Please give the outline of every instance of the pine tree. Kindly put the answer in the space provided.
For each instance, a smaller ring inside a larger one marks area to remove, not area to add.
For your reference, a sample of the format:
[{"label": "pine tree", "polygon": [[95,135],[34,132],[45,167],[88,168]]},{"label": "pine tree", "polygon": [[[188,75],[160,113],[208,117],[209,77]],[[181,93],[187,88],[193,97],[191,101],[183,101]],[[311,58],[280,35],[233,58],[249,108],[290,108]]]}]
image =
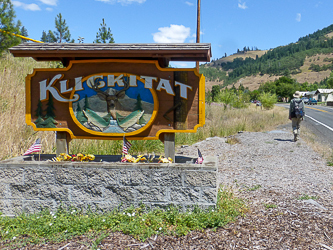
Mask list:
[{"label": "pine tree", "polygon": [[213,103],[214,102],[216,102],[219,94],[220,93],[220,89],[219,85],[213,85],[212,87],[211,94]]},{"label": "pine tree", "polygon": [[43,128],[44,126],[44,121],[42,117],[40,116],[38,116],[37,120],[34,121],[36,122],[34,122],[37,128]]},{"label": "pine tree", "polygon": [[41,101],[39,99],[37,106],[37,108],[35,112],[36,112],[36,116],[38,117],[42,117],[43,116],[43,112],[42,105]]},{"label": "pine tree", "polygon": [[56,128],[57,121],[53,120],[55,119],[51,117],[47,117],[47,119],[43,120],[45,121],[40,124],[45,128]]},{"label": "pine tree", "polygon": [[76,110],[77,112],[76,117],[78,121],[82,124],[83,124],[88,121],[88,120],[84,114],[80,106],[79,102],[77,103],[78,105]]},{"label": "pine tree", "polygon": [[95,39],[94,43],[115,43],[113,36],[112,32],[111,34],[111,29],[108,27],[107,26],[103,17],[102,21],[101,26],[99,29],[99,30],[96,35],[96,39]]},{"label": "pine tree", "polygon": [[56,38],[56,42],[60,43],[65,42],[69,42],[74,43],[74,39],[71,40],[71,35],[65,19],[63,19],[61,13],[59,13],[55,19],[55,26],[56,30],[54,33],[54,34]]},{"label": "pine tree", "polygon": [[[23,25],[20,30],[20,34],[25,37],[28,37],[28,31],[27,30]],[[28,40],[22,39],[21,43],[28,42]]]},{"label": "pine tree", "polygon": [[86,108],[90,109],[90,108],[87,95],[86,94],[85,99],[84,110],[88,109]]},{"label": "pine tree", "polygon": [[55,36],[51,30],[49,30],[47,34],[45,31],[43,31],[41,39],[42,42],[47,43],[55,43],[57,40]]},{"label": "pine tree", "polygon": [[46,118],[55,118],[55,116],[54,109],[55,111],[53,100],[53,96],[51,95],[49,95],[49,99],[47,103],[46,116]]},{"label": "pine tree", "polygon": [[135,104],[134,111],[138,110],[142,111],[143,110],[142,105],[142,100],[140,96],[140,94],[138,94],[137,98],[137,102]]},{"label": "pine tree", "polygon": [[20,43],[21,39],[12,35],[11,33],[18,34],[19,32],[19,27],[14,23],[14,19],[16,16],[14,10],[13,5],[10,0],[4,0],[0,1],[0,29],[6,32],[0,32],[0,54],[5,50]]}]

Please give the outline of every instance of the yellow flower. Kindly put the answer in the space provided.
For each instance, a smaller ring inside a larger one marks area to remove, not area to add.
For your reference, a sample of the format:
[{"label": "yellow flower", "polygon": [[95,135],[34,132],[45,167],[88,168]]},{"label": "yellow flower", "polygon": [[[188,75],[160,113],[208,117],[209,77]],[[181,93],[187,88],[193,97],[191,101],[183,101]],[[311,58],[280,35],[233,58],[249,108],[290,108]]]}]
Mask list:
[{"label": "yellow flower", "polygon": [[64,160],[70,160],[72,157],[70,155],[66,154],[63,156]]},{"label": "yellow flower", "polygon": [[91,159],[91,161],[95,160],[95,156],[92,154],[88,154],[87,156],[90,161]]}]

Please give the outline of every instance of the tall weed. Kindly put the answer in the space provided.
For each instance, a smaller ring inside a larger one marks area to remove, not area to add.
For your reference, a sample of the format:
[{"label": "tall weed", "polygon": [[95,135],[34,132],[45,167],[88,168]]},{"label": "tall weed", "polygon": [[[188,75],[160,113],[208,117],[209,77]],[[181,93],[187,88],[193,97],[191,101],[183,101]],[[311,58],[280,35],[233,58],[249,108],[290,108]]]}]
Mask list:
[{"label": "tall weed", "polygon": [[270,130],[279,125],[284,124],[289,122],[288,117],[288,110],[284,108],[275,106],[272,110],[263,110],[259,107],[251,104],[248,108],[238,109],[226,109],[221,105],[212,103],[211,105],[206,105],[206,123],[204,127],[198,128],[197,133],[189,133],[181,134],[183,133],[176,134],[176,144],[191,144],[209,137],[219,136],[224,137],[235,134],[240,131],[258,132]]}]

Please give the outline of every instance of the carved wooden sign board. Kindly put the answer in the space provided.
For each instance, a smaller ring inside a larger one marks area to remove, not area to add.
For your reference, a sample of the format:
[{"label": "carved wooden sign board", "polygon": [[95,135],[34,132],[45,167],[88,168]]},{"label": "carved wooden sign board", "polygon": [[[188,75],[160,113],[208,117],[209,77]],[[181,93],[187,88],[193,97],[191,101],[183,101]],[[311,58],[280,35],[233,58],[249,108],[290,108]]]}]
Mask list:
[{"label": "carved wooden sign board", "polygon": [[33,73],[26,77],[26,122],[38,131],[60,131],[67,132],[72,139],[122,139],[124,135],[130,140],[151,139],[161,139],[162,133],[189,132],[196,132],[197,128],[205,124],[205,80],[203,75],[198,74],[196,69],[161,68],[156,60],[104,59],[96,59],[94,60],[71,60],[67,68],[47,69],[34,69]]}]

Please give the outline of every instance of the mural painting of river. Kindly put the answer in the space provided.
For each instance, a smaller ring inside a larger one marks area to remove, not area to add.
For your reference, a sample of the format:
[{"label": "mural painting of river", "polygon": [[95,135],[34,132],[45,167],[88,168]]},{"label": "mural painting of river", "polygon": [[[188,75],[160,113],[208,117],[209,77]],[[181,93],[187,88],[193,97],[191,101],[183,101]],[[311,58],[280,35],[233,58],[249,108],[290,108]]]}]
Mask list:
[{"label": "mural painting of river", "polygon": [[[70,104],[70,112],[75,123],[88,133],[108,135],[117,135],[133,133],[141,130],[153,121],[154,106],[156,110],[157,103],[155,90],[146,88],[142,78],[138,76],[122,73],[102,73],[88,76],[82,79],[82,88],[77,91],[73,91],[72,95],[76,95],[80,96],[79,100]],[[112,82],[110,87],[110,82]]]}]

